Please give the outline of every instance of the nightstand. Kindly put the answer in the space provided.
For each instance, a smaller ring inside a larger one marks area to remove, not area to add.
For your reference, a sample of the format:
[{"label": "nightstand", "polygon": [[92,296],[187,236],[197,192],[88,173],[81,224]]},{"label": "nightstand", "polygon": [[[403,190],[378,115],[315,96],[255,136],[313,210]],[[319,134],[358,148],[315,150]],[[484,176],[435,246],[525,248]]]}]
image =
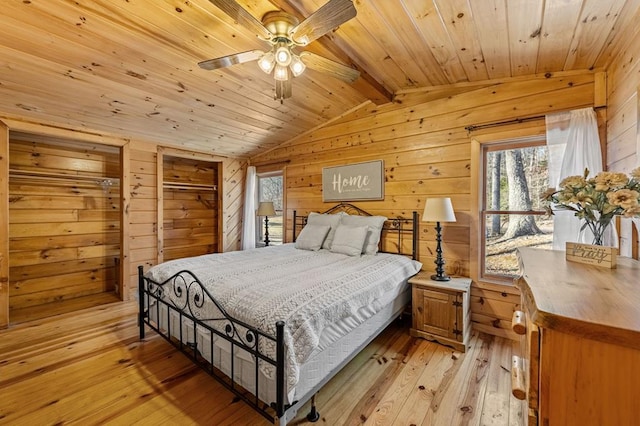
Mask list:
[{"label": "nightstand", "polygon": [[452,277],[450,281],[435,281],[430,279],[431,274],[423,271],[407,281],[412,285],[412,327],[410,331],[411,336],[419,337],[438,342],[445,345],[451,346],[457,350],[464,352],[469,342],[471,328],[470,307],[470,290],[471,278]]}]

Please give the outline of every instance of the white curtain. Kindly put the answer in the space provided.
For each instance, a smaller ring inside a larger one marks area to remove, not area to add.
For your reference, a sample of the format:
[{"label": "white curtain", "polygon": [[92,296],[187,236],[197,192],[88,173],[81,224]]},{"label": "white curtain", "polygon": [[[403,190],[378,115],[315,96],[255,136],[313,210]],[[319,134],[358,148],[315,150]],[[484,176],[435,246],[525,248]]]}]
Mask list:
[{"label": "white curtain", "polygon": [[[558,188],[559,184],[565,177],[575,175],[583,175],[586,168],[590,170],[590,178],[603,170],[601,150],[595,111],[591,108],[553,114],[546,116],[546,135],[549,152],[549,183],[550,187]],[[554,219],[553,249],[564,250],[566,241],[577,241],[580,233],[581,221],[570,211],[555,211]],[[591,242],[591,236],[585,231],[585,242]],[[613,240],[610,235],[608,241]]]},{"label": "white curtain", "polygon": [[241,246],[242,250],[244,250],[256,247],[256,218],[255,214],[256,210],[256,186],[257,182],[256,175],[256,168],[253,166],[248,166],[246,176],[243,216],[243,224]]}]

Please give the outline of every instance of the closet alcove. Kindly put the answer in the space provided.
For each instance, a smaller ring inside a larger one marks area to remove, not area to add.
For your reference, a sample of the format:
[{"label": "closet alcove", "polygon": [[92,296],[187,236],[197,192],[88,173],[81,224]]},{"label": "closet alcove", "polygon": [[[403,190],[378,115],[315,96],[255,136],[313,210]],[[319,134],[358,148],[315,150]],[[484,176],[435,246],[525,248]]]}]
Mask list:
[{"label": "closet alcove", "polygon": [[158,234],[159,240],[158,262],[193,256],[219,252],[222,245],[221,240],[220,188],[223,167],[221,162],[213,161],[206,157],[167,148],[161,146],[158,150],[158,204],[158,223],[162,224]]},{"label": "closet alcove", "polygon": [[121,147],[10,131],[8,147],[8,270],[9,282],[8,301],[9,325],[121,300],[122,296],[122,207],[121,180],[122,174]]}]

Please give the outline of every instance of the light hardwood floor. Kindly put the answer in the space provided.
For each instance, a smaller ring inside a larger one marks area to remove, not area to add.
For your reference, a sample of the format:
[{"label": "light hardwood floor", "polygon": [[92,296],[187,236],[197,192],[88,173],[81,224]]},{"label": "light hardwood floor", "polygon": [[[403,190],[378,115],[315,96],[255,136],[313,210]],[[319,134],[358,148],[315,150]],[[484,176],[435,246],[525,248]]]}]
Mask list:
[{"label": "light hardwood floor", "polygon": [[[113,303],[96,308],[20,324],[0,332],[0,424],[24,425],[99,424],[130,425],[265,425],[269,423],[241,402],[235,401],[231,394],[166,342],[150,331],[143,342],[138,340],[135,303]],[[317,400],[321,418],[317,424],[336,425],[519,425],[523,423],[521,405],[510,393],[510,364],[513,342],[481,333],[473,335],[470,351],[461,353],[435,343],[409,336],[407,319],[390,326],[320,391]],[[304,419],[308,409],[304,407],[292,424],[311,424]]]}]

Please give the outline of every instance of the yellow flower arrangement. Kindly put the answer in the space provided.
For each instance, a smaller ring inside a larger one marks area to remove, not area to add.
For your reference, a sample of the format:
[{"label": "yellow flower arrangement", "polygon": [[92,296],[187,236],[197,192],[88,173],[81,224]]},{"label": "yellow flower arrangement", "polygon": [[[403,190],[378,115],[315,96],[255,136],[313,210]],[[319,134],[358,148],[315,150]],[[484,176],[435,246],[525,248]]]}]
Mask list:
[{"label": "yellow flower arrangement", "polygon": [[553,214],[553,210],[566,210],[575,211],[575,216],[585,221],[580,230],[588,227],[594,235],[594,244],[601,245],[604,232],[615,215],[623,215],[627,217],[640,216],[640,166],[631,172],[630,177],[624,173],[612,172],[601,172],[592,178],[588,178],[589,172],[587,168],[583,176],[569,176],[562,180],[559,189],[551,188],[544,193],[542,198],[545,202],[548,213]]}]

